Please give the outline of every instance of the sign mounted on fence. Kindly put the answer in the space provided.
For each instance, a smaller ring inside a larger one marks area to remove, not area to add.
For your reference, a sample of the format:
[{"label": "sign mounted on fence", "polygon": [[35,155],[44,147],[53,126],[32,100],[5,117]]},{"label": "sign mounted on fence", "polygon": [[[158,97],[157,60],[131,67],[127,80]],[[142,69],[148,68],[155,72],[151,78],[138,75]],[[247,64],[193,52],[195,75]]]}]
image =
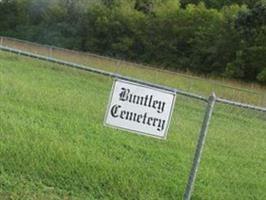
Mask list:
[{"label": "sign mounted on fence", "polygon": [[142,85],[132,82],[121,80],[114,80],[113,86],[105,118],[105,125],[122,129],[137,133],[151,136],[166,139],[167,133],[171,118],[175,102],[175,93],[167,91],[144,85]]}]

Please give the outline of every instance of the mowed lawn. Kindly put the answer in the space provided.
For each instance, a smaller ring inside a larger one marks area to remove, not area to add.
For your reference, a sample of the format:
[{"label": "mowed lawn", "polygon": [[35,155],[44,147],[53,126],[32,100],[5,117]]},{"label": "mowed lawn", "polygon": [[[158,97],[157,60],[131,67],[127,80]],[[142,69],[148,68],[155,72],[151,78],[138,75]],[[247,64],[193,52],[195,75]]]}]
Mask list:
[{"label": "mowed lawn", "polygon": [[[113,129],[104,126],[103,121],[113,79],[72,69],[66,67],[2,52],[0,52],[0,199],[68,199],[167,199],[182,199],[182,197],[193,157],[194,150],[204,114],[205,107],[204,103],[178,96],[167,140],[160,140]],[[193,199],[218,199],[266,199],[266,114],[240,109],[233,109],[227,106],[217,105],[211,124],[194,192]],[[158,82],[169,81],[157,75]],[[149,78],[152,74],[142,74],[144,79]]]}]

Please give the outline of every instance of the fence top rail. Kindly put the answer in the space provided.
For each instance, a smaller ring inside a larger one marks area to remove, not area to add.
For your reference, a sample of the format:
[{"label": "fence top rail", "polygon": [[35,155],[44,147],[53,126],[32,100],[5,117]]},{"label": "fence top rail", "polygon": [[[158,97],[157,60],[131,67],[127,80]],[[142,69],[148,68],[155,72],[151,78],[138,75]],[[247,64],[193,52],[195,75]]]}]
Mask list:
[{"label": "fence top rail", "polygon": [[221,98],[218,97],[216,100],[218,103],[226,104],[242,108],[249,109],[262,112],[266,112],[266,108],[253,105],[242,103],[229,100]]},{"label": "fence top rail", "polygon": [[[115,62],[122,62],[122,63],[134,65],[138,67],[144,67],[148,69],[153,69],[154,71],[154,67],[148,65],[144,65],[139,63],[130,62],[125,60],[121,60],[107,56],[104,56],[96,54],[89,52],[84,52],[67,49],[61,47],[53,46],[54,45],[41,44],[34,42],[19,39],[6,36],[0,36],[0,38],[2,38],[7,40],[14,41],[22,43],[40,47],[45,48],[53,49],[62,51],[66,51],[71,53],[80,54],[86,55],[102,59],[109,60]],[[244,88],[232,86],[222,82],[223,81],[217,81],[210,79],[208,81],[218,86],[226,88],[231,89],[237,90],[241,92],[244,92],[256,95],[263,95],[262,93],[254,91]],[[192,79],[200,81],[204,81],[205,80],[201,77],[193,76],[194,75],[184,74],[179,72],[175,72],[163,69],[158,68],[155,70],[160,71],[167,73],[176,74],[184,78]]]},{"label": "fence top rail", "polygon": [[[63,65],[81,70],[99,74],[110,77],[115,78],[121,79],[134,82],[137,83],[142,84],[160,89],[166,90],[174,93],[180,95],[192,98],[198,100],[206,102],[208,102],[208,98],[200,95],[188,92],[178,89],[166,86],[164,86],[141,80],[111,72],[106,71],[87,66],[66,61],[41,55],[28,52],[0,45],[0,50],[10,52],[29,57],[34,58],[41,60],[55,63]],[[246,104],[225,99],[217,97],[215,102],[234,106],[264,112],[266,112],[266,108],[248,104]]]},{"label": "fence top rail", "polygon": [[179,89],[173,88],[166,86],[164,86],[157,84],[141,80],[111,72],[106,71],[83,65],[65,61],[58,59],[40,55],[19,50],[13,48],[7,47],[0,45],[0,50],[16,53],[25,56],[35,58],[42,60],[51,62],[68,66],[74,68],[95,73],[114,78],[122,79],[124,80],[131,81],[137,83],[142,84],[153,87],[159,89],[166,90],[174,93],[192,98],[206,102],[207,102],[207,98],[199,95],[190,93]]}]

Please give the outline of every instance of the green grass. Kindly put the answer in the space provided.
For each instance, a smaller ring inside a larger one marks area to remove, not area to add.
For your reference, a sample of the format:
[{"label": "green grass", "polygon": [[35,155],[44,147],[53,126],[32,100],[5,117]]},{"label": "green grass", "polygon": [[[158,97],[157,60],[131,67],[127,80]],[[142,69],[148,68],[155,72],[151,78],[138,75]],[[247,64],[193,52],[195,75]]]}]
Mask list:
[{"label": "green grass", "polygon": [[[116,199],[181,199],[190,168],[196,141],[204,113],[205,104],[178,96],[167,141],[159,140],[109,128],[103,126],[104,115],[112,83],[111,79],[97,75],[78,71],[49,63],[0,52],[0,199]],[[212,121],[194,192],[193,199],[266,199],[266,129],[265,116],[259,113],[217,105]],[[162,83],[175,82],[158,75],[156,80]],[[148,81],[153,74],[141,73],[142,78]]]},{"label": "green grass", "polygon": [[189,73],[176,73],[165,70],[158,69],[158,65],[156,68],[115,59],[105,57],[101,57],[87,53],[55,48],[51,49],[46,46],[34,43],[30,43],[26,41],[20,41],[9,38],[3,38],[3,45],[20,50],[51,57],[76,63],[82,64],[120,74],[150,81],[156,83],[178,88],[198,94],[208,96],[214,91],[215,91],[218,96],[233,100],[261,106],[266,106],[266,87],[253,83],[248,83],[232,80],[213,78],[201,78],[197,76],[194,76]]}]

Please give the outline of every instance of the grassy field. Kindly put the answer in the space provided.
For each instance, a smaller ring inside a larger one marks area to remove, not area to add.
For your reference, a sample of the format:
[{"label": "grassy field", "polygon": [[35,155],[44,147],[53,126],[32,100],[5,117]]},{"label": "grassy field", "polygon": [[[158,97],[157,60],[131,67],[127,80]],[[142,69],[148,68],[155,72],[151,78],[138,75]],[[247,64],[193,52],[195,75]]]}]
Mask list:
[{"label": "grassy field", "polygon": [[[196,141],[204,113],[205,104],[183,97],[177,96],[175,109],[167,140],[163,141],[109,128],[103,126],[104,115],[112,83],[112,79],[71,69],[49,63],[0,52],[0,199],[67,199],[146,199],[181,199],[190,168]],[[217,105],[212,121],[202,161],[193,196],[195,200],[206,199],[266,199],[266,118],[264,114]],[[179,85],[176,80],[156,72],[144,73],[138,70],[139,76],[146,80],[156,77],[156,81],[170,85]],[[226,95],[233,95],[228,91]],[[133,73],[128,69],[128,74]]]},{"label": "grassy field", "polygon": [[150,81],[156,83],[163,84],[168,86],[175,87],[198,94],[208,96],[214,90],[218,96],[233,100],[261,106],[266,106],[266,87],[253,83],[246,83],[233,80],[205,78],[201,78],[190,74],[191,73],[176,73],[165,70],[158,69],[158,65],[156,68],[139,64],[100,56],[88,53],[81,52],[57,48],[51,48],[48,46],[28,42],[4,37],[2,41],[3,45],[13,48],[55,58],[86,65],[97,68],[133,77]]}]

